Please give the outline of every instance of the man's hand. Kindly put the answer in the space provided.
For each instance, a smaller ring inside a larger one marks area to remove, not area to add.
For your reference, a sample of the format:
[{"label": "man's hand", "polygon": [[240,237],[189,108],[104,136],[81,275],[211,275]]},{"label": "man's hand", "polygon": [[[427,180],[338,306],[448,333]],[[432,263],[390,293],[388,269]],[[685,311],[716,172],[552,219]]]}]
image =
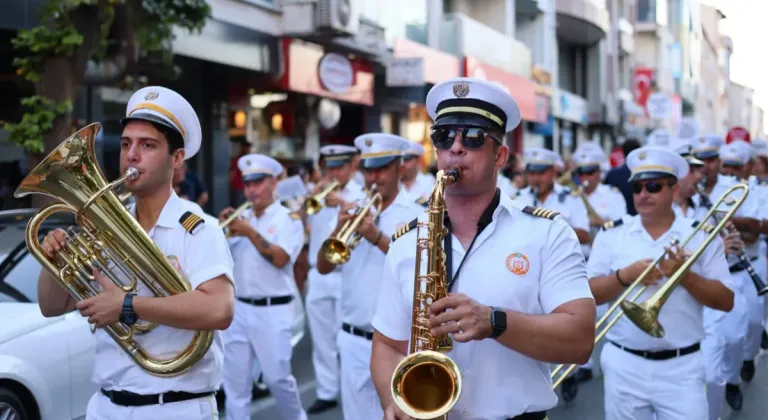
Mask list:
[{"label": "man's hand", "polygon": [[228,228],[231,236],[247,236],[248,232],[253,228],[248,221],[240,217],[235,219],[229,224]]},{"label": "man's hand", "polygon": [[728,255],[737,255],[743,252],[745,245],[741,238],[741,234],[735,230],[730,230],[728,234],[723,238],[724,240],[725,253]]},{"label": "man's hand", "polygon": [[666,253],[665,257],[660,262],[657,267],[658,269],[664,277],[670,277],[674,275],[685,262],[689,254],[677,244],[672,247],[665,247]]},{"label": "man's hand", "polygon": [[363,218],[361,222],[358,226],[357,231],[360,235],[368,241],[375,245],[375,241],[378,239],[381,232],[376,226],[374,222],[370,210]]},{"label": "man's hand", "polygon": [[53,260],[62,248],[66,245],[69,238],[67,234],[64,230],[60,229],[55,229],[47,234],[41,243],[41,247],[44,253],[48,259]]},{"label": "man's hand", "polygon": [[429,309],[430,317],[428,325],[431,329],[432,334],[437,336],[441,335],[452,334],[454,339],[459,342],[467,342],[473,340],[482,340],[490,336],[492,332],[491,319],[491,307],[483,305],[463,294],[453,293],[446,297],[433,302]]},{"label": "man's hand", "polygon": [[383,420],[413,420],[411,417],[402,412],[396,405],[397,404],[392,403],[392,404],[386,407],[384,411],[384,415]]},{"label": "man's hand", "polygon": [[88,317],[88,322],[99,328],[118,322],[124,300],[126,293],[111,281],[101,274],[98,270],[93,270],[93,278],[101,285],[103,291],[95,296],[78,302],[76,307],[84,317]]},{"label": "man's hand", "polygon": [[331,191],[325,198],[325,203],[326,207],[334,207],[341,206],[345,204],[345,202],[339,195],[336,191]]},{"label": "man's hand", "polygon": [[[632,283],[653,263],[653,259],[642,259],[644,260],[639,260],[620,270],[620,276],[625,285],[628,285]],[[663,276],[658,270],[654,269],[642,280],[645,285],[655,285]]]},{"label": "man's hand", "polygon": [[219,220],[222,221],[223,221],[233,213],[234,213],[235,209],[231,207],[228,207],[224,209],[219,213]]},{"label": "man's hand", "polygon": [[332,235],[330,236],[336,236],[336,235],[346,222],[351,220],[355,216],[349,212],[349,211],[356,207],[356,203],[345,203],[341,208],[339,212],[337,225]]},{"label": "man's hand", "polygon": [[605,219],[598,217],[591,217],[590,220],[590,226],[595,227],[600,227],[604,225],[607,221]]}]

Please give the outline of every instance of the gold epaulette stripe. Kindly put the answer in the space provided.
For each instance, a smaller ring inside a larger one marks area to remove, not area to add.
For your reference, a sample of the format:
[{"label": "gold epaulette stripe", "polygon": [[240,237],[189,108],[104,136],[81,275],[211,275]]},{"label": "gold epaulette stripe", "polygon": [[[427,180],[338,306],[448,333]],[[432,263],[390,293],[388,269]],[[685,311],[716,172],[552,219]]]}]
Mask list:
[{"label": "gold epaulette stripe", "polygon": [[543,208],[534,208],[530,206],[526,206],[523,210],[524,213],[530,214],[534,216],[545,218],[551,220],[553,220],[556,216],[560,214],[559,212]]},{"label": "gold epaulette stripe", "polygon": [[187,210],[181,217],[179,221],[185,230],[190,233],[194,233],[195,229],[199,226],[204,223],[203,219],[197,215]]},{"label": "gold epaulette stripe", "polygon": [[400,227],[392,236],[390,241],[394,241],[403,235],[408,232],[416,226],[418,222],[418,219],[414,219],[414,220],[407,224]]},{"label": "gold epaulette stripe", "polygon": [[290,217],[294,220],[300,220],[300,215],[295,212],[291,212],[293,213],[290,213]]},{"label": "gold epaulette stripe", "polygon": [[623,223],[623,219],[619,219],[615,220],[609,221],[603,224],[602,229],[605,230],[611,229],[622,225]]}]

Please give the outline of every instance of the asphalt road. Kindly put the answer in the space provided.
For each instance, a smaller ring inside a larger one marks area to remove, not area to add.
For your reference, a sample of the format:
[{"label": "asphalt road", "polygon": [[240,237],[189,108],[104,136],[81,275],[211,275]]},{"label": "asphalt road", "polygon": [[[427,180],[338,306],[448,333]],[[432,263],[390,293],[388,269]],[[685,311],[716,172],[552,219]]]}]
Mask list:
[{"label": "asphalt road", "polygon": [[[594,380],[581,384],[578,396],[575,400],[567,404],[561,401],[555,409],[551,410],[549,416],[549,420],[604,420],[602,381],[597,368]],[[721,420],[763,420],[768,419],[768,388],[768,371],[765,354],[763,352],[758,359],[757,373],[752,383],[742,387],[744,394],[744,407],[740,413],[732,413],[726,403]],[[293,357],[293,371],[299,384],[303,404],[307,408],[315,399],[315,384],[310,356],[311,352],[311,345],[308,332],[296,348]],[[268,396],[254,401],[252,411],[252,420],[279,420],[280,418],[276,409],[274,399]],[[339,407],[318,415],[310,416],[309,420],[344,420]]]}]

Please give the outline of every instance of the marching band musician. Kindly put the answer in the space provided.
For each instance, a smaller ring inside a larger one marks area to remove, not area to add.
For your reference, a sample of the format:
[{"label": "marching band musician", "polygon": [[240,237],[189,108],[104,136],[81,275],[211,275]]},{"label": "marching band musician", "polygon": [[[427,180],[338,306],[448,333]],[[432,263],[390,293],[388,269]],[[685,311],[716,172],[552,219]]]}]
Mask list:
[{"label": "marching band musician", "polygon": [[[231,324],[234,310],[234,286],[232,280],[232,260],[222,231],[212,218],[199,211],[199,207],[179,198],[172,188],[173,171],[198,152],[201,142],[201,127],[192,106],[179,94],[167,88],[152,86],[136,91],[129,100],[121,138],[120,168],[122,174],[130,167],[137,169],[140,176],[125,183],[126,190],[134,194],[135,202],[128,208],[164,255],[191,283],[191,291],[167,297],[155,297],[146,285],[139,281],[136,294],[126,293],[98,272],[93,275],[102,290],[100,294],[77,303],[44,270],[39,277],[39,305],[44,316],[59,316],[76,308],[96,327],[96,352],[93,380],[100,388],[89,401],[86,416],[87,420],[110,419],[163,420],[171,418],[209,419],[218,415],[214,395],[221,382],[222,342],[217,331],[212,346],[200,361],[188,371],[172,378],[154,376],[140,368],[102,328],[117,321],[133,326],[139,319],[159,325],[146,334],[134,336],[135,340],[151,354],[179,354],[188,346],[196,330],[224,330]],[[59,229],[48,234],[41,245],[48,258],[53,259],[67,240],[67,234]]]},{"label": "marching band musician", "polygon": [[317,383],[316,392],[317,400],[306,410],[310,414],[320,413],[337,406],[340,384],[337,336],[341,328],[340,310],[341,284],[341,276],[339,270],[324,274],[320,274],[317,269],[317,256],[323,242],[329,237],[330,231],[329,225],[337,219],[339,208],[346,202],[351,202],[364,197],[362,185],[352,180],[358,168],[354,163],[354,157],[359,153],[357,148],[347,145],[334,144],[320,147],[320,163],[325,180],[318,183],[311,195],[315,195],[326,189],[331,182],[339,181],[339,188],[325,197],[324,206],[320,211],[307,217],[307,222],[310,226],[310,240],[308,252],[310,267],[306,307],[308,324],[312,340],[312,361]]},{"label": "marching band musician", "polygon": [[[347,419],[380,419],[383,413],[370,375],[371,341],[374,332],[371,324],[380,287],[383,280],[382,271],[385,256],[389,248],[390,237],[395,231],[417,215],[423,212],[423,208],[414,201],[414,197],[400,188],[400,173],[402,166],[402,155],[408,147],[408,141],[398,136],[380,133],[361,135],[355,139],[355,146],[361,150],[361,169],[365,177],[366,188],[370,190],[375,186],[375,192],[381,194],[381,212],[375,215],[369,210],[356,230],[363,238],[354,249],[348,262],[340,267],[342,283],[341,306],[342,332],[337,336],[341,363],[341,387],[343,416]],[[353,217],[348,212],[350,205],[345,205],[339,213],[338,222],[334,221],[331,226],[336,226],[330,236],[335,237],[344,223]],[[319,274],[328,274],[337,268],[320,253],[317,257]]]},{"label": "marching band musician", "polygon": [[[708,415],[703,358],[699,351],[704,335],[702,306],[729,312],[734,305],[734,293],[724,283],[730,278],[721,240],[715,240],[708,246],[672,294],[660,314],[659,320],[666,330],[665,338],[652,338],[623,316],[609,331],[606,344],[600,357],[605,383],[604,399],[606,419],[651,420],[696,419],[705,419]],[[634,282],[655,258],[665,252],[667,256],[643,281],[649,287],[635,302],[643,302],[659,289],[663,278],[672,276],[685,261],[687,251],[669,246],[672,239],[683,240],[693,229],[693,220],[677,216],[672,209],[674,196],[679,188],[677,182],[689,173],[688,163],[679,154],[667,148],[646,146],[632,151],[627,158],[637,215],[615,222],[596,236],[587,266],[591,289],[598,305],[617,298],[627,286]],[[696,234],[686,248],[693,250],[703,243],[706,234]]]},{"label": "marching band musician", "polygon": [[571,194],[571,191],[555,182],[557,175],[556,166],[564,167],[562,160],[555,152],[544,148],[532,147],[524,151],[525,168],[529,186],[519,191],[515,199],[526,205],[534,207],[542,207],[559,212],[576,233],[580,243],[587,244],[591,242],[589,231],[590,222],[585,205],[579,198]]},{"label": "marching band musician", "polygon": [[[430,304],[432,334],[453,334],[454,348],[447,355],[457,363],[463,378],[463,391],[457,403],[448,415],[448,419],[545,419],[547,410],[557,404],[547,363],[586,363],[593,346],[595,307],[587,283],[584,262],[575,233],[557,213],[532,208],[501,193],[496,182],[498,172],[507,160],[509,149],[503,142],[504,135],[517,127],[521,121],[519,107],[510,95],[491,83],[471,78],[457,78],[436,85],[427,96],[427,108],[434,122],[431,136],[441,169],[459,168],[461,175],[457,184],[448,185],[445,191],[446,225],[450,232],[445,246],[448,296]],[[371,369],[387,420],[402,420],[408,418],[394,402],[389,390],[393,371],[407,351],[412,325],[416,248],[416,237],[412,229],[393,243],[386,259],[377,309],[373,324],[375,328]]]},{"label": "marching band musician", "polygon": [[433,175],[422,172],[421,167],[421,158],[424,153],[424,149],[422,145],[416,142],[408,142],[408,147],[403,156],[403,174],[401,180],[403,185],[403,189],[416,198],[420,198],[424,200],[428,199],[430,193],[435,180]]},{"label": "marching band musician", "polygon": [[[283,420],[301,420],[306,419],[290,364],[292,351],[291,339],[293,287],[293,266],[303,246],[303,226],[300,219],[275,199],[277,179],[283,168],[279,162],[267,155],[249,154],[239,158],[238,167],[242,174],[246,199],[253,205],[229,225],[229,243],[235,264],[235,279],[237,287],[237,298],[235,316],[232,325],[225,333],[224,389],[226,397],[226,419],[234,420],[250,418],[250,407],[253,381],[252,370],[254,359],[258,360],[264,382],[276,400],[278,409]],[[220,212],[220,219],[224,220],[235,211],[231,207]]]}]

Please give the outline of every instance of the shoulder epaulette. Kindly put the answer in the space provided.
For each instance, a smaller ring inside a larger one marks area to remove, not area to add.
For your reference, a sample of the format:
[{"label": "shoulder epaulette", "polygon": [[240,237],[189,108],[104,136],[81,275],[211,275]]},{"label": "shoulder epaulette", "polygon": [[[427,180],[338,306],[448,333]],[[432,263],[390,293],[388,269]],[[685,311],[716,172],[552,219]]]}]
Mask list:
[{"label": "shoulder epaulette", "polygon": [[[714,226],[707,224],[705,224],[701,226],[701,230],[706,233],[708,234],[712,232],[714,230]],[[701,223],[700,221],[694,221],[692,225],[693,228],[697,228]]]},{"label": "shoulder epaulette", "polygon": [[290,215],[291,219],[296,220],[300,220],[301,218],[301,216],[296,212],[291,212]]},{"label": "shoulder epaulette", "polygon": [[571,189],[565,188],[558,194],[558,200],[560,203],[564,203],[567,196],[571,195],[572,193]]},{"label": "shoulder epaulette", "polygon": [[201,217],[190,211],[186,211],[181,217],[179,221],[186,231],[194,235],[197,230],[205,221]]},{"label": "shoulder epaulette", "polygon": [[612,191],[620,193],[621,192],[619,188],[615,186],[610,186],[610,188]]},{"label": "shoulder epaulette", "polygon": [[403,235],[408,232],[412,229],[417,226],[418,222],[418,219],[413,219],[412,221],[405,225],[401,227],[392,235],[391,240],[393,242]]},{"label": "shoulder epaulette", "polygon": [[603,224],[602,229],[603,230],[608,230],[622,225],[623,223],[623,219],[619,219],[615,220],[609,221]]},{"label": "shoulder epaulette", "polygon": [[553,220],[556,216],[560,214],[559,212],[543,208],[536,208],[529,206],[525,206],[522,211],[525,213],[535,216],[545,218],[551,220]]},{"label": "shoulder epaulette", "polygon": [[423,197],[419,197],[416,201],[416,203],[420,205],[425,207],[428,205],[429,201],[428,199]]}]

